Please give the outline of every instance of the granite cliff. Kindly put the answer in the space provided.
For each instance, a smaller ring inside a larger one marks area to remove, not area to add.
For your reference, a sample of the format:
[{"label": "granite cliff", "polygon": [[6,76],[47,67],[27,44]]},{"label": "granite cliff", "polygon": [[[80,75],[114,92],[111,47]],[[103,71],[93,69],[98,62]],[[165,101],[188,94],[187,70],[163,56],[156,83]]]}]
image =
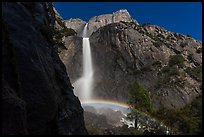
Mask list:
[{"label": "granite cliff", "polygon": [[[147,23],[142,25],[131,17],[127,10],[120,10],[114,13],[96,16],[92,18],[88,21],[88,29],[94,67],[95,73],[95,83],[94,92],[95,98],[98,98],[116,100],[122,102],[128,102],[130,86],[135,81],[144,86],[148,90],[154,109],[156,110],[162,105],[168,108],[181,108],[188,104],[198,96],[202,94],[202,43],[188,35],[185,35],[169,31],[161,27]],[[82,47],[80,35],[65,38],[64,40],[67,50],[60,50],[60,57],[70,75],[71,82],[73,82],[81,76],[82,70]],[[80,33],[86,22],[79,19],[71,19],[69,20],[65,20],[67,27],[70,27]]]},{"label": "granite cliff", "polygon": [[[90,35],[101,27],[105,26],[112,23],[116,23],[121,21],[128,22],[135,22],[133,23],[138,24],[138,22],[131,17],[129,13],[126,9],[121,10],[117,11],[112,14],[106,14],[92,17],[88,22],[89,23],[88,28],[87,36],[91,36]],[[78,18],[79,19],[73,19],[65,20],[66,27],[74,29],[77,33],[78,31],[78,36],[81,36],[81,33],[86,23],[86,22]]]}]

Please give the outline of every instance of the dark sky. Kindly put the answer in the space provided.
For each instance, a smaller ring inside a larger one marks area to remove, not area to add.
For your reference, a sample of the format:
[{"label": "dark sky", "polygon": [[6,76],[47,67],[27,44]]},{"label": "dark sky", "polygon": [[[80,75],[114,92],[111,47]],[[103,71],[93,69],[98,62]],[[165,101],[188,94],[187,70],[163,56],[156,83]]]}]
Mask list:
[{"label": "dark sky", "polygon": [[163,27],[168,30],[173,32],[177,32],[183,34],[188,34],[198,40],[202,41],[202,6],[201,2],[54,2],[54,5],[60,14],[64,19],[76,18],[80,18],[86,22],[92,17],[97,15],[106,14],[110,14],[120,9],[127,9],[132,17],[137,20],[140,24],[149,23]]}]

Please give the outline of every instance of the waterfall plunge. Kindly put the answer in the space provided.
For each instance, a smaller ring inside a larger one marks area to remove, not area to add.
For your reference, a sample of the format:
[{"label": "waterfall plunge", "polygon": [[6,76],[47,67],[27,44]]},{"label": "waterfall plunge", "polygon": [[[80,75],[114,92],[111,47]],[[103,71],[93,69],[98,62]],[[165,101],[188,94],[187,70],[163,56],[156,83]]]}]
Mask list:
[{"label": "waterfall plunge", "polygon": [[73,82],[74,90],[74,91],[81,101],[82,100],[86,100],[91,99],[93,83],[93,68],[92,63],[91,52],[89,38],[87,36],[87,29],[88,23],[87,23],[84,28],[82,33],[83,41],[83,72],[82,77],[78,79],[74,84]]}]

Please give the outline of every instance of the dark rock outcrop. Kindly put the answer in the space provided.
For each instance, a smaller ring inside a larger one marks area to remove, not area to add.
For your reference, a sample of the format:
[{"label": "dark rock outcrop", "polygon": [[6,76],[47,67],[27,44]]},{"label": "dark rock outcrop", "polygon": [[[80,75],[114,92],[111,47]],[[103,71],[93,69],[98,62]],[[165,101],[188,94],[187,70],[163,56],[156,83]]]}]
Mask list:
[{"label": "dark rock outcrop", "polygon": [[[109,99],[123,102],[127,102],[129,94],[130,87],[133,82],[137,81],[145,87],[149,91],[151,100],[156,110],[161,105],[170,108],[180,108],[191,102],[196,97],[202,94],[201,84],[202,82],[202,42],[196,40],[191,37],[184,35],[168,31],[161,27],[149,24],[140,25],[136,22],[128,21],[123,21],[121,18],[121,21],[116,23],[110,22],[110,24],[96,25],[89,23],[96,28],[90,36],[90,42],[92,53],[92,58],[94,66],[94,72],[95,83],[94,92],[95,98]],[[82,61],[81,55],[82,47],[79,42],[79,38],[74,37],[71,41],[69,37],[65,46],[71,50],[65,50],[60,53],[60,57],[65,65],[69,73],[74,74],[72,73],[80,74],[82,70],[81,65]],[[75,74],[69,78],[73,82],[78,78]],[[68,54],[72,53],[76,53],[69,57],[63,55]],[[100,15],[103,17],[109,19],[109,15]]]},{"label": "dark rock outcrop", "polygon": [[3,59],[2,74],[3,87],[2,96],[2,134],[6,135],[11,134],[87,134],[87,133],[84,123],[83,110],[78,98],[73,94],[73,88],[71,84],[64,65],[61,61],[56,50],[46,37],[40,31],[43,26],[55,25],[55,14],[52,3],[34,2],[32,3],[18,2],[16,3],[2,3],[2,25],[3,23],[2,38]]},{"label": "dark rock outcrop", "polygon": [[[78,78],[82,75],[82,39],[81,37],[71,36],[64,39],[65,47],[68,49],[66,50],[61,50],[61,53],[60,51],[59,55],[62,61],[65,65],[67,70],[67,72],[79,72],[77,73],[69,73],[70,79],[72,82],[72,83]],[[72,64],[73,66],[70,65]]]}]

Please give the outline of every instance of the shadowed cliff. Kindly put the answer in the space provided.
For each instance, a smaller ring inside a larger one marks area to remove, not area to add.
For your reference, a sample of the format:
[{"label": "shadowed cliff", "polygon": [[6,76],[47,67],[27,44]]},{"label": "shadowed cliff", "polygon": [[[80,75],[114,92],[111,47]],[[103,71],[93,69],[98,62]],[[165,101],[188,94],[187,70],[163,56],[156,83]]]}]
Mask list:
[{"label": "shadowed cliff", "polygon": [[3,51],[2,68],[2,79],[3,83],[2,100],[2,133],[6,135],[25,134],[61,134],[65,135],[80,134],[87,134],[87,133],[84,123],[83,110],[78,98],[73,93],[73,88],[71,84],[64,64],[61,62],[54,44],[61,44],[58,42],[53,43],[53,38],[49,36],[49,27],[54,27],[57,29],[62,29],[63,27],[59,25],[60,21],[56,11],[51,3],[35,2],[28,3],[24,2],[19,2],[15,3],[2,3],[2,47]]}]

